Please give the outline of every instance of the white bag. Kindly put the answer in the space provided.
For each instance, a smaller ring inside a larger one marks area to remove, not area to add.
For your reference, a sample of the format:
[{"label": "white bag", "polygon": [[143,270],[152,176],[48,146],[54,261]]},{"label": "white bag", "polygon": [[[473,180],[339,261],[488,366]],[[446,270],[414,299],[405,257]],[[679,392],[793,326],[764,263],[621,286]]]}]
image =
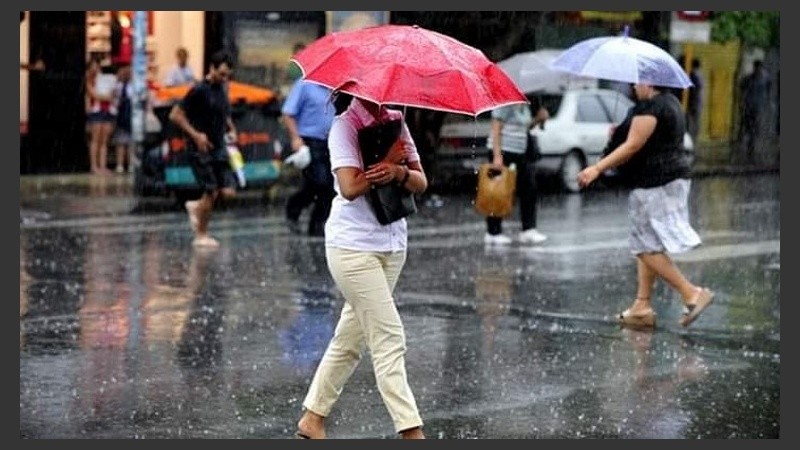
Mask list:
[{"label": "white bag", "polygon": [[153,111],[148,107],[146,111],[145,124],[145,132],[150,133],[160,133],[162,130],[162,126],[160,121]]}]

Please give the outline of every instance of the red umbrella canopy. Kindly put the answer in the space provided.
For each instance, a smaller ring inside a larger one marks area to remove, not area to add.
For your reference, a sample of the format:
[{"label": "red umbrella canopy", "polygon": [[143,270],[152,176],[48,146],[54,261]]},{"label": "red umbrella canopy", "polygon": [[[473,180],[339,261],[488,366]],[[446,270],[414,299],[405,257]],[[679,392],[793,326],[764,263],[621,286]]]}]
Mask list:
[{"label": "red umbrella canopy", "polygon": [[508,104],[526,103],[527,99],[514,82],[479,50],[448,36],[416,26],[396,25],[384,25],[329,34],[311,43],[292,58],[302,70],[306,80],[380,104],[401,105],[474,115]]}]

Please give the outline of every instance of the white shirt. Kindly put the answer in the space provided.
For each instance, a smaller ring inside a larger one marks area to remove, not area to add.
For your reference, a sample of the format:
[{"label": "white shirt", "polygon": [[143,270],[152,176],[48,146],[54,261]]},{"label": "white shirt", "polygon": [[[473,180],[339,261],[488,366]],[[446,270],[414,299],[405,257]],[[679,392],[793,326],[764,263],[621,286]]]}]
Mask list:
[{"label": "white shirt", "polygon": [[[329,134],[328,143],[330,151],[331,167],[334,173],[334,188],[337,194],[333,200],[331,211],[325,226],[325,246],[359,251],[386,252],[404,251],[407,247],[407,227],[406,220],[402,219],[386,225],[381,225],[376,218],[364,194],[350,202],[342,196],[336,169],[344,167],[352,167],[364,170],[358,143],[357,130],[377,122],[375,118],[366,110],[358,99],[354,98],[349,108],[334,120]],[[400,138],[406,145],[408,162],[420,160],[417,150],[406,124],[403,121]],[[402,112],[393,110],[383,109],[382,119],[402,118]]]},{"label": "white shirt", "polygon": [[193,83],[196,79],[191,69],[188,65],[181,68],[179,65],[175,65],[168,73],[164,83],[167,86],[175,86],[184,84]]}]

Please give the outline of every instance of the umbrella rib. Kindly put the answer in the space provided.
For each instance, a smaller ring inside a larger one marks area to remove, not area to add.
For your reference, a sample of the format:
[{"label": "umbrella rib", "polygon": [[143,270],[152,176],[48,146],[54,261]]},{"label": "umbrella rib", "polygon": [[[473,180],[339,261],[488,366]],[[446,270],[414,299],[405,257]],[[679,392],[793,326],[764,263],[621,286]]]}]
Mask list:
[{"label": "umbrella rib", "polygon": [[389,97],[390,90],[393,89],[395,84],[392,81],[394,80],[395,76],[398,72],[398,66],[395,64],[393,64],[388,74],[386,74],[391,76],[384,78],[388,80],[393,80],[386,83],[382,92],[381,91],[380,100],[382,100],[378,103],[383,103],[383,101]]}]

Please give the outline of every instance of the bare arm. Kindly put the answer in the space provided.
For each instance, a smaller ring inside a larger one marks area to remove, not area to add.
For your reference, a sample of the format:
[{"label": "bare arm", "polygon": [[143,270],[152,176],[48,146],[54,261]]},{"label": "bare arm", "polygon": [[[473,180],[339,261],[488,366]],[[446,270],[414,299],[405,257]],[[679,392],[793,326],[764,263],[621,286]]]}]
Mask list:
[{"label": "bare arm", "polygon": [[347,200],[352,201],[368,192],[371,189],[372,185],[367,179],[365,174],[361,169],[353,167],[341,167],[334,171],[338,179],[341,194]]},{"label": "bare arm", "polygon": [[497,119],[493,119],[491,123],[492,150],[493,158],[493,165],[499,168],[503,165],[503,160],[501,148],[501,131],[504,125],[503,121]]},{"label": "bare arm", "polygon": [[286,128],[289,135],[290,139],[291,146],[293,151],[297,151],[304,145],[304,141],[299,135],[297,127],[297,123],[294,117],[287,115],[283,115],[283,122]]},{"label": "bare arm", "polygon": [[[395,178],[401,186],[413,193],[420,194],[426,191],[428,186],[428,182],[427,177],[419,161],[408,162],[408,167],[398,166],[401,170],[399,178]],[[408,177],[403,184],[402,181],[406,170],[408,170]]]},{"label": "bare arm", "polygon": [[226,117],[227,132],[235,136],[237,134],[237,130],[231,116]]},{"label": "bare arm", "polygon": [[362,195],[366,194],[373,186],[378,186],[390,183],[397,183],[412,193],[422,193],[427,189],[428,183],[427,178],[419,161],[409,162],[407,166],[383,161],[370,168],[366,172],[354,167],[342,167],[335,171],[338,178],[340,190],[344,198],[351,201]]},{"label": "bare arm", "polygon": [[407,154],[401,139],[398,140],[382,161],[369,167],[364,171],[358,168],[350,167],[344,167],[336,170],[342,196],[351,201],[367,192],[374,186],[384,185],[390,183],[397,183],[412,193],[422,193],[427,189],[428,183],[427,178],[419,161],[404,162]]},{"label": "bare arm", "polygon": [[633,118],[629,132],[626,140],[609,154],[594,165],[586,168],[578,174],[578,181],[581,187],[587,186],[597,179],[601,173],[607,170],[618,166],[628,160],[643,147],[654,131],[657,123],[656,117],[648,115],[641,115]]}]

